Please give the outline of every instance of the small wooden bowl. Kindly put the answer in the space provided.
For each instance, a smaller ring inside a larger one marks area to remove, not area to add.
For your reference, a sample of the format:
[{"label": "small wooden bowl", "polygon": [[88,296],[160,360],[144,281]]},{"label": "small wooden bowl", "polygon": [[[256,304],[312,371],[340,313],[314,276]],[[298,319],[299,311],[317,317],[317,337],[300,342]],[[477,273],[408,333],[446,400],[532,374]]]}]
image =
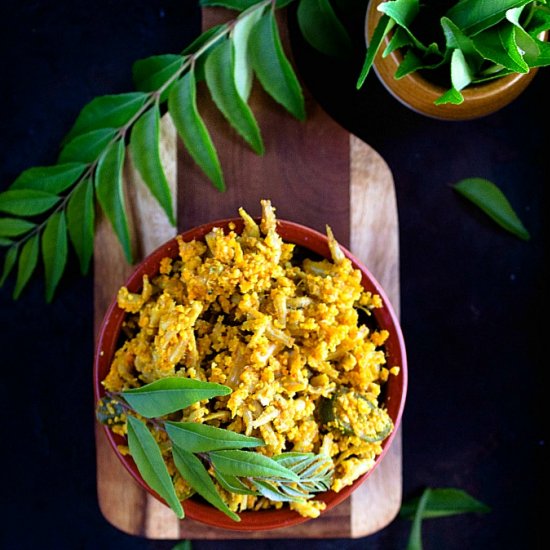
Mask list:
[{"label": "small wooden bowl", "polygon": [[[373,468],[349,486],[337,493],[329,491],[316,496],[327,503],[327,511],[343,501],[365,481],[383,459],[392,442],[400,422],[404,407],[407,387],[407,364],[405,346],[398,319],[382,288],[369,271],[346,249],[342,248],[345,254],[362,273],[362,284],[365,289],[381,296],[384,307],[372,311],[380,329],[387,329],[390,335],[385,344],[388,365],[400,365],[400,373],[396,376],[391,376],[384,388],[386,394],[385,405],[395,426],[394,432],[382,443],[383,451],[377,458]],[[241,522],[236,522],[200,499],[191,498],[183,502],[186,517],[214,526],[232,530],[257,531],[292,526],[309,520],[286,506],[279,510],[246,511],[240,514]],[[101,382],[106,377],[119,342],[120,330],[126,313],[117,306],[116,297],[111,304],[101,325],[94,360],[94,394],[96,402],[106,394]],[[289,221],[277,220],[277,231],[286,242],[294,243],[326,258],[331,258],[326,236],[310,228]],[[178,246],[175,238],[161,246],[139,264],[125,284],[131,292],[140,292],[144,273],[151,277],[158,273],[160,261],[165,257],[175,258],[178,254]],[[108,427],[102,426],[112,448],[126,469],[141,486],[160,501],[165,501],[143,481],[132,458],[121,454],[117,445],[126,443],[124,439],[112,433]],[[243,224],[241,217],[217,221],[194,228],[181,234],[184,241],[203,240],[213,227],[221,227],[227,231],[229,224],[234,224],[236,233],[242,232]]]},{"label": "small wooden bowl", "polygon": [[[397,80],[394,75],[403,58],[399,49],[382,58],[382,50],[389,41],[387,37],[385,42],[375,58],[373,68],[380,81],[391,94],[404,105],[416,112],[432,118],[451,121],[468,120],[479,118],[493,113],[508,105],[524,91],[537,73],[537,69],[532,69],[527,73],[512,74],[478,85],[471,85],[461,91],[465,101],[459,105],[451,104],[434,105],[434,101],[447,90],[422,77],[419,73],[412,73]],[[367,45],[382,14],[377,10],[377,6],[385,0],[372,0],[368,3],[365,27]]]}]

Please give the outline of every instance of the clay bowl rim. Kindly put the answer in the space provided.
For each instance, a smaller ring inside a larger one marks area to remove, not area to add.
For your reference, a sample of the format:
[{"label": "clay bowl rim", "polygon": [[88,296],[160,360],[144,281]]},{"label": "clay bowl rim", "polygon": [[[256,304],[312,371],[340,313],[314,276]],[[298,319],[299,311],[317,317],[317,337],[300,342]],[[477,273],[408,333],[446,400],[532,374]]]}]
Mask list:
[{"label": "clay bowl rim", "polygon": [[[461,91],[465,101],[459,105],[449,104],[435,105],[434,101],[447,90],[443,87],[433,83],[416,72],[409,74],[398,80],[393,77],[403,57],[400,51],[396,50],[386,57],[382,57],[382,52],[378,51],[373,64],[373,68],[379,80],[388,92],[401,103],[415,112],[437,120],[452,121],[463,121],[477,119],[494,113],[510,104],[526,89],[538,72],[538,68],[532,68],[526,73],[515,73],[504,76],[483,83],[468,86]],[[366,11],[365,26],[365,38],[368,45],[375,27],[382,14],[375,7],[387,0],[369,0]],[[540,34],[540,40],[546,40],[549,32],[544,32]],[[385,46],[388,42],[388,37],[385,38]]]},{"label": "clay bowl rim", "polygon": [[[378,293],[382,299],[384,307],[374,311],[374,317],[379,324],[391,332],[386,344],[386,351],[391,360],[391,364],[398,364],[400,368],[399,376],[389,378],[396,390],[391,394],[397,401],[385,403],[396,427],[382,445],[383,451],[376,459],[373,467],[354,482],[337,493],[330,490],[315,497],[326,502],[327,506],[322,515],[346,499],[375,471],[390,447],[399,428],[406,400],[408,377],[406,349],[399,320],[384,290],[368,269],[346,247],[341,247],[344,253],[362,273],[362,284],[366,289]],[[198,500],[188,499],[182,502],[186,517],[211,526],[240,531],[259,531],[293,526],[310,520],[285,506],[278,510],[247,511],[239,514],[241,521],[237,523],[209,504]],[[102,320],[94,353],[93,378],[95,404],[105,393],[101,382],[105,377],[117,346],[121,325],[126,313],[118,307],[115,296]],[[330,257],[326,236],[316,230],[288,220],[278,219],[277,231],[283,239],[325,257]],[[178,245],[175,237],[160,246],[138,264],[124,284],[130,291],[137,292],[141,288],[143,274],[151,276],[157,273],[160,260],[166,256],[177,257]],[[141,487],[161,502],[166,502],[144,482],[132,458],[121,454],[116,445],[126,442],[124,438],[112,433],[107,426],[101,425],[110,446],[124,467]],[[214,226],[227,230],[230,224],[234,224],[236,233],[240,233],[244,224],[242,218],[225,218],[195,227],[180,234],[184,241],[201,240]]]}]

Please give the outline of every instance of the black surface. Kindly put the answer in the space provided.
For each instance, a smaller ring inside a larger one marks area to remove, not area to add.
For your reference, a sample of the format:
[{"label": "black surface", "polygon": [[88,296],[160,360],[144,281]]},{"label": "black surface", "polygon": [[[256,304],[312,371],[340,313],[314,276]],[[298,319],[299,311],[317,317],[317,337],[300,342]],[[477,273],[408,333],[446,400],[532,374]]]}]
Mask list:
[{"label": "black surface", "polygon": [[[357,39],[357,58],[350,64],[321,61],[300,44],[294,46],[301,74],[318,99],[336,119],[376,149],[388,163],[395,177],[400,217],[402,320],[409,353],[410,385],[404,424],[404,492],[408,498],[426,486],[462,488],[491,506],[492,513],[426,521],[422,530],[426,549],[540,548],[543,538],[542,494],[548,455],[545,448],[543,358],[547,336],[541,322],[546,303],[545,239],[549,161],[549,140],[543,119],[550,90],[549,69],[541,71],[522,96],[498,113],[472,122],[441,122],[416,115],[392,99],[371,75],[364,90],[356,94],[353,85],[361,54],[361,17],[350,17],[350,27]],[[17,303],[11,302],[12,278],[0,292],[2,451],[2,485],[0,547],[9,549],[44,548],[171,549],[172,542],[154,542],[120,533],[102,518],[96,502],[91,382],[92,332],[92,277],[81,278],[73,260],[53,304],[44,305],[42,277],[34,279]],[[2,127],[0,189],[5,189],[24,168],[54,163],[60,142],[81,107],[96,95],[132,90],[130,63],[148,55],[180,51],[200,30],[198,2],[176,0],[67,2],[3,0],[0,21],[2,48],[0,123]],[[488,177],[503,189],[533,236],[527,244],[504,232],[453,192],[449,185],[469,175]],[[399,519],[374,536],[357,540],[307,541],[307,548],[405,549],[410,523]],[[194,549],[226,548],[255,549],[281,548],[281,541],[196,542]],[[303,541],[284,541],[285,549],[303,548]]]}]

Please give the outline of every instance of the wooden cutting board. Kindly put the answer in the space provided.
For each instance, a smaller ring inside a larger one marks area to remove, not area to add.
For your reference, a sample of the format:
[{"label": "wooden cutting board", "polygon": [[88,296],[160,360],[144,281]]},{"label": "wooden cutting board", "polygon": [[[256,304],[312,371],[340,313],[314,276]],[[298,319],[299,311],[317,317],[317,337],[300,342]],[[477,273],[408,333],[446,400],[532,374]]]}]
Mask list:
[{"label": "wooden cutting board", "polygon": [[[340,243],[350,248],[369,268],[385,289],[395,309],[399,311],[398,221],[393,178],[384,160],[370,147],[338,126],[311,97],[306,95],[307,122],[296,122],[260,90],[254,90],[250,103],[262,130],[267,153],[261,158],[249,151],[212,105],[205,90],[199,96],[199,107],[218,149],[228,188],[223,194],[213,189],[181,145],[169,116],[162,120],[162,158],[178,207],[178,230],[182,231],[203,222],[235,215],[241,205],[252,215],[260,215],[260,198],[270,198],[277,211],[277,216],[299,222],[323,231],[326,223],[330,225]],[[153,539],[332,538],[354,538],[369,535],[383,528],[391,522],[399,510],[402,490],[402,452],[400,431],[380,466],[350,498],[319,518],[290,528],[252,533],[217,529],[187,519],[178,520],[170,510],[143,491],[124,469],[110,448],[98,424],[96,430],[97,487],[100,510],[110,523],[124,532]],[[125,168],[128,208],[132,217],[136,255],[140,259],[175,234],[134,168],[130,159]],[[132,269],[125,262],[119,245],[107,221],[100,217],[96,235],[94,269],[94,300],[96,333],[110,301]],[[204,10],[203,26],[209,27],[228,15],[222,10]]]}]

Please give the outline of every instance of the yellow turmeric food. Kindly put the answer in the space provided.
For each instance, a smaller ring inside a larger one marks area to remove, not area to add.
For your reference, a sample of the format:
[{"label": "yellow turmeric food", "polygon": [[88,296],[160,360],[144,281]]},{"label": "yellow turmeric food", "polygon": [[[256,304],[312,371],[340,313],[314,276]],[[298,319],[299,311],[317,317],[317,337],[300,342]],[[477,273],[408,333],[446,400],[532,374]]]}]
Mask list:
[{"label": "yellow turmeric food", "polygon": [[[227,385],[233,390],[231,394],[192,405],[182,411],[180,421],[200,422],[261,438],[267,444],[257,450],[271,457],[285,451],[326,453],[334,462],[333,491],[339,491],[370,469],[382,450],[382,440],[393,430],[392,420],[378,401],[384,380],[400,371],[395,365],[387,366],[383,347],[388,331],[369,328],[363,321],[372,309],[383,307],[380,297],[364,290],[361,284],[361,272],[353,267],[327,227],[331,259],[297,259],[295,245],[283,241],[277,232],[274,210],[269,201],[262,201],[262,218],[259,224],[240,208],[245,227],[241,233],[214,228],[202,241],[185,242],[178,237],[179,257],[162,259],[158,274],[150,279],[144,275],[141,293],[135,294],[122,287],[118,294],[118,306],[127,312],[123,327],[126,339],[116,353],[103,386],[112,393],[137,387],[165,377],[179,376]],[[229,508],[236,512],[283,506],[264,497],[230,493],[218,487]],[[325,506],[320,500],[288,504],[304,516],[316,517]],[[180,497],[187,498],[191,490],[165,457]],[[111,427],[124,436],[125,424]]]}]

